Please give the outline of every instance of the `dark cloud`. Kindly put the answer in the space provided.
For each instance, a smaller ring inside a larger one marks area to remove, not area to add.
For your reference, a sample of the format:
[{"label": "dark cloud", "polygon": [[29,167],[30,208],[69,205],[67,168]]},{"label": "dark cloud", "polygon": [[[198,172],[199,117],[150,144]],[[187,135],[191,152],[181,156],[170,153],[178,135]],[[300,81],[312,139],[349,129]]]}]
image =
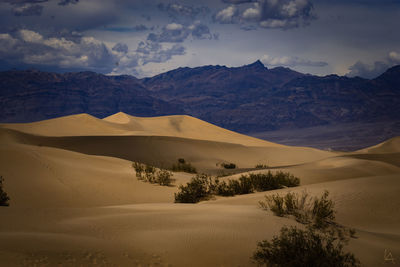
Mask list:
[{"label": "dark cloud", "polygon": [[147,55],[142,58],[143,62],[143,65],[147,64],[151,62],[156,63],[160,63],[165,62],[171,59],[173,56],[178,55],[184,55],[186,48],[179,44],[174,44],[171,48],[161,49],[155,51],[151,53],[145,54]]},{"label": "dark cloud", "polygon": [[163,42],[174,43],[179,43],[184,41],[191,35],[196,39],[212,39],[213,37],[208,26],[197,21],[192,24],[188,26],[183,25],[178,23],[171,23],[163,27],[161,33],[150,33],[147,38],[148,41],[159,43],[165,43]]},{"label": "dark cloud", "polygon": [[[258,26],[264,28],[286,29],[295,28],[301,26],[308,25],[310,21],[316,18],[315,14],[313,12],[313,4],[308,0],[258,0],[254,1],[246,0],[224,0],[224,2],[232,4],[216,13],[214,16],[214,20],[220,23],[243,23],[247,22],[252,23],[257,23]],[[243,27],[241,28],[245,30],[249,28]],[[252,6],[247,5],[252,2]]]},{"label": "dark cloud", "polygon": [[264,55],[261,59],[261,60],[265,65],[273,67],[281,66],[292,67],[300,66],[315,67],[324,67],[328,65],[328,63],[323,61],[315,61],[304,59],[297,57],[288,56],[274,57],[268,55]]},{"label": "dark cloud", "polygon": [[154,30],[154,27],[150,27],[150,28],[145,25],[141,24],[130,27],[108,27],[104,29],[108,31],[123,32],[141,32],[150,30]]},{"label": "dark cloud", "polygon": [[172,17],[176,19],[178,19],[182,16],[186,16],[194,19],[196,16],[200,15],[204,15],[210,12],[209,8],[205,6],[192,6],[175,3],[165,4],[162,3],[158,4],[158,6],[159,10],[164,11],[165,11]]},{"label": "dark cloud", "polygon": [[50,0],[0,0],[0,4],[2,2],[8,3],[13,5],[26,4],[35,4],[47,2]]},{"label": "dark cloud", "polygon": [[127,53],[128,51],[128,46],[125,44],[121,43],[117,43],[112,49],[114,51],[123,53]]},{"label": "dark cloud", "polygon": [[78,0],[61,0],[58,4],[58,5],[65,6],[71,4],[76,4],[80,1]]},{"label": "dark cloud", "polygon": [[43,7],[42,5],[32,4],[22,4],[20,5],[15,5],[12,9],[13,14],[16,16],[39,16],[41,15],[43,11]]},{"label": "dark cloud", "polygon": [[356,62],[355,64],[350,67],[349,68],[350,71],[346,75],[350,77],[354,77],[357,76],[371,79],[376,77],[380,75],[384,72],[389,68],[393,66],[398,65],[400,64],[400,53],[394,52],[390,52],[388,56],[384,59],[380,61],[376,61],[372,64],[367,64],[361,61]]}]

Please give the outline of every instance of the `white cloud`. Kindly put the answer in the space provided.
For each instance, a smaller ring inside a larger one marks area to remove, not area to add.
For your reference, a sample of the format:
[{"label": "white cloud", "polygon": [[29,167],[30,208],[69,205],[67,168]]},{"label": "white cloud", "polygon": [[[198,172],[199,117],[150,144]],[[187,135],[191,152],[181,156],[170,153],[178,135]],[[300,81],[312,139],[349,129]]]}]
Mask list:
[{"label": "white cloud", "polygon": [[215,20],[221,23],[233,23],[234,17],[236,16],[237,12],[237,8],[233,5],[232,5],[218,12],[214,17]]},{"label": "white cloud", "polygon": [[349,67],[349,71],[346,75],[350,77],[359,76],[359,77],[368,78],[375,78],[384,72],[389,68],[396,65],[400,65],[400,53],[398,53],[394,51],[391,51],[387,56],[387,57],[381,60],[375,62],[371,64],[368,64],[361,61],[356,62],[356,63]]},{"label": "white cloud", "polygon": [[175,23],[171,23],[171,24],[166,25],[165,29],[171,31],[181,30],[183,29],[183,25]]},{"label": "white cloud", "polygon": [[328,65],[326,62],[322,61],[315,61],[304,59],[297,57],[288,56],[274,57],[266,54],[261,57],[261,61],[264,63],[262,64],[273,67],[281,66],[292,67],[300,66],[319,67],[323,67]]}]

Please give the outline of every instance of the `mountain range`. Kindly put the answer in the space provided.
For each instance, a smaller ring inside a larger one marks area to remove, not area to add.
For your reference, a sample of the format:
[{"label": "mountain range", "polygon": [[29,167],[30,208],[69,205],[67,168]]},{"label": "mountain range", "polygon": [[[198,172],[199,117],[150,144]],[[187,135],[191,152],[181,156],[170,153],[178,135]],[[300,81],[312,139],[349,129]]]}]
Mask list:
[{"label": "mountain range", "polygon": [[13,70],[0,72],[0,122],[29,122],[80,113],[86,113],[99,117],[105,117],[120,111],[137,116],[154,116],[178,114],[187,114],[228,129],[248,134],[275,131],[295,131],[309,127],[334,126],[351,123],[370,125],[386,123],[394,126],[384,133],[376,132],[372,143],[400,134],[400,65],[392,67],[375,79],[351,78],[337,75],[319,76],[303,74],[287,68],[280,67],[268,69],[259,60],[251,64],[240,67],[212,66],[205,66],[193,68],[180,68],[148,78],[138,79],[130,75],[108,76],[92,72],[60,73],[51,73],[34,70]]}]

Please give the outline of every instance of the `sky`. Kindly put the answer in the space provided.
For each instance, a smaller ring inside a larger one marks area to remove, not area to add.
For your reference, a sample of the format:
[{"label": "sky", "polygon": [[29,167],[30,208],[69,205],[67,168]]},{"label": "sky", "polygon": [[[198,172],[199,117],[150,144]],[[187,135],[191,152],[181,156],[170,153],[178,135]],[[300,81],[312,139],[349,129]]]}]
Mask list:
[{"label": "sky", "polygon": [[370,78],[376,77],[392,66],[400,64],[400,0],[207,0],[203,1],[115,0],[0,0],[0,70],[33,68],[45,71],[67,72],[72,71],[93,71],[109,75],[129,74],[140,78],[153,76],[163,72],[181,67],[194,67],[206,65],[224,65],[230,67],[242,66],[260,60],[268,68],[283,66],[305,73],[320,75],[334,74]]}]

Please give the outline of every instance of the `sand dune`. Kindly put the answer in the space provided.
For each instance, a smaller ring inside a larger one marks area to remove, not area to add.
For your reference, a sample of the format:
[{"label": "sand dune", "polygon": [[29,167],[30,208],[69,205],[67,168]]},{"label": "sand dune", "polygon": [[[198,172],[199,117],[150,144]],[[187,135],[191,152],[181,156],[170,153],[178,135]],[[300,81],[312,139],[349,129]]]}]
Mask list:
[{"label": "sand dune", "polygon": [[[220,197],[198,204],[173,204],[173,194],[178,190],[177,185],[186,183],[192,175],[183,173],[175,173],[175,186],[165,187],[137,181],[131,162],[138,161],[167,167],[182,156],[202,171],[215,172],[223,170],[215,164],[223,161],[236,163],[240,168],[252,168],[256,163],[268,164],[278,170],[288,171],[301,178],[301,186],[290,191],[307,191],[316,196],[328,189],[336,204],[338,222],[357,229],[358,239],[350,241],[349,249],[361,259],[363,266],[381,266],[384,250],[390,250],[397,259],[396,264],[400,262],[399,192],[400,176],[399,138],[395,138],[379,145],[352,153],[335,153],[306,148],[283,146],[234,133],[187,116],[173,116],[153,118],[138,118],[119,113],[102,120],[84,114],[27,124],[2,124],[0,130],[0,173],[5,179],[5,189],[11,198],[11,207],[0,209],[0,266],[57,266],[60,262],[64,266],[150,266],[253,266],[250,257],[258,241],[271,238],[284,225],[296,224],[293,219],[277,217],[258,208],[257,204],[267,193],[286,192],[290,189],[225,198]],[[239,174],[222,179],[235,179]]]}]

